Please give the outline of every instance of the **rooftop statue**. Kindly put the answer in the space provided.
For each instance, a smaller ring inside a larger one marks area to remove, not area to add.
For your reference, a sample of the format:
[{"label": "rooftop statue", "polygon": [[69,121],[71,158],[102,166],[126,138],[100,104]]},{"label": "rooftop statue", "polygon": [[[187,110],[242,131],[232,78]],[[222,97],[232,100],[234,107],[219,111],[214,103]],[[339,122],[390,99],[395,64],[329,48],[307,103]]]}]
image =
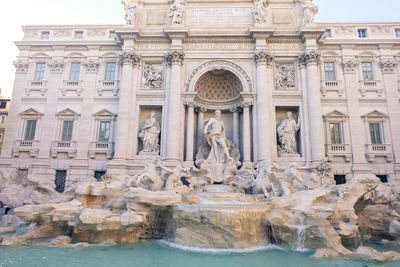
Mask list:
[{"label": "rooftop statue", "polygon": [[183,23],[183,15],[185,11],[184,8],[185,3],[184,0],[174,0],[170,6],[169,11],[169,17],[171,17],[171,24],[174,25],[179,25]]},{"label": "rooftop statue", "polygon": [[262,24],[266,22],[266,9],[269,4],[269,0],[259,0],[255,6],[253,10],[253,13],[256,24]]},{"label": "rooftop statue", "polygon": [[124,7],[126,24],[135,26],[136,11],[136,7],[137,7],[133,0],[121,0],[121,2]]},{"label": "rooftop statue", "polygon": [[315,16],[318,12],[318,7],[311,1],[313,0],[298,0],[301,5],[303,9],[303,26],[310,24],[314,22],[314,18]]}]

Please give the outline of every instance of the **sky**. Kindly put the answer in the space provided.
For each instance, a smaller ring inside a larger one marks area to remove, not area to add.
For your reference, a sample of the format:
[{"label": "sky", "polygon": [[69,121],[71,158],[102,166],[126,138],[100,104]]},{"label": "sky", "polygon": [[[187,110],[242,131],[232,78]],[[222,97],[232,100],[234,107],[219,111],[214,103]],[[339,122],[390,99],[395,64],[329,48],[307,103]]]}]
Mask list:
[{"label": "sky", "polygon": [[[16,58],[18,51],[13,42],[22,39],[23,35],[21,28],[24,25],[47,24],[120,24],[124,23],[123,14],[123,9],[120,0],[11,0],[0,0],[0,31],[1,35],[0,42],[0,85],[3,97],[10,98],[14,79],[14,74],[15,70],[12,63]],[[319,6],[319,13],[316,17],[316,22],[340,22],[381,21],[400,21],[400,0],[314,0],[314,3]]]}]

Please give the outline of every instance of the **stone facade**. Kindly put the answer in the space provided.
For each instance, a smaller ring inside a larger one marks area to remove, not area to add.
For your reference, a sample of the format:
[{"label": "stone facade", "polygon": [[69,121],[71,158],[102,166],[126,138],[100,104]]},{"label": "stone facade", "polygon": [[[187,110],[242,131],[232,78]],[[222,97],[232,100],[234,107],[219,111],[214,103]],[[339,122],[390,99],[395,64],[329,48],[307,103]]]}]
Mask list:
[{"label": "stone facade", "polygon": [[[399,23],[314,23],[313,18],[317,10],[310,0],[251,1],[247,0],[221,1],[162,0],[157,3],[145,1],[124,1],[127,25],[24,26],[24,40],[16,42],[20,52],[15,64],[16,74],[7,128],[0,161],[0,166],[22,169],[54,179],[56,171],[66,171],[67,186],[82,178],[106,171],[114,175],[132,175],[142,172],[145,164],[156,152],[142,154],[143,144],[139,132],[151,113],[160,125],[159,153],[165,165],[173,166],[181,162],[188,166],[193,165],[198,148],[205,142],[202,130],[205,121],[213,116],[215,110],[221,110],[226,129],[226,136],[240,151],[241,162],[255,162],[271,159],[281,166],[296,162],[304,173],[311,173],[317,162],[328,156],[334,175],[345,175],[348,180],[360,172],[386,176],[390,179],[400,179],[400,65]],[[300,128],[294,132],[297,149],[296,153],[279,153],[280,141],[277,130],[289,111]]]}]

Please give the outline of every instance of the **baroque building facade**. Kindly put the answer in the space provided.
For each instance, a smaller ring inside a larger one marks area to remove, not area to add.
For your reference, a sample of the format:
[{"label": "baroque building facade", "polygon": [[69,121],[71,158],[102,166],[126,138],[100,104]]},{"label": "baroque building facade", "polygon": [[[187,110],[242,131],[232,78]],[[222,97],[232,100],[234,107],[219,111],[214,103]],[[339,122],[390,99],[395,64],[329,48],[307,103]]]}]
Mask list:
[{"label": "baroque building facade", "polygon": [[[58,25],[24,26],[24,40],[15,42],[20,52],[15,62],[16,74],[4,143],[1,154],[0,166],[17,168],[52,179],[62,177],[68,186],[80,179],[90,176],[99,177],[107,172],[113,175],[131,175],[141,173],[150,157],[159,154],[166,166],[181,164],[192,167],[202,144],[206,142],[202,126],[220,109],[226,137],[239,149],[242,164],[254,163],[264,160],[272,160],[279,165],[295,162],[305,175],[310,174],[318,162],[326,157],[338,182],[352,178],[355,174],[372,173],[380,176],[382,181],[400,179],[400,65],[400,23],[314,23],[317,7],[309,0],[260,0],[156,1],[143,0],[139,1],[124,1],[126,25]],[[152,140],[145,140],[143,130],[153,119]]]}]

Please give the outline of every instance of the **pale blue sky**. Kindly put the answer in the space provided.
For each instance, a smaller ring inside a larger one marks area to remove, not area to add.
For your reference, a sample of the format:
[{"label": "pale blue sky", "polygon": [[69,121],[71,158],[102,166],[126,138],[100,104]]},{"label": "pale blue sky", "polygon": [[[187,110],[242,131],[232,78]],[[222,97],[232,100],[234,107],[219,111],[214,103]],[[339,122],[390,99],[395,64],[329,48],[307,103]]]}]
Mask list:
[{"label": "pale blue sky", "polygon": [[[0,88],[2,88],[4,97],[10,97],[14,78],[14,68],[12,64],[16,57],[17,51],[13,42],[22,38],[21,26],[29,24],[117,24],[124,23],[123,16],[123,12],[120,0],[14,0],[12,1],[0,0],[2,4],[0,10],[0,31],[2,37],[0,43]],[[319,7],[319,13],[315,20],[322,22],[377,21],[400,21],[400,0],[313,0]]]}]

